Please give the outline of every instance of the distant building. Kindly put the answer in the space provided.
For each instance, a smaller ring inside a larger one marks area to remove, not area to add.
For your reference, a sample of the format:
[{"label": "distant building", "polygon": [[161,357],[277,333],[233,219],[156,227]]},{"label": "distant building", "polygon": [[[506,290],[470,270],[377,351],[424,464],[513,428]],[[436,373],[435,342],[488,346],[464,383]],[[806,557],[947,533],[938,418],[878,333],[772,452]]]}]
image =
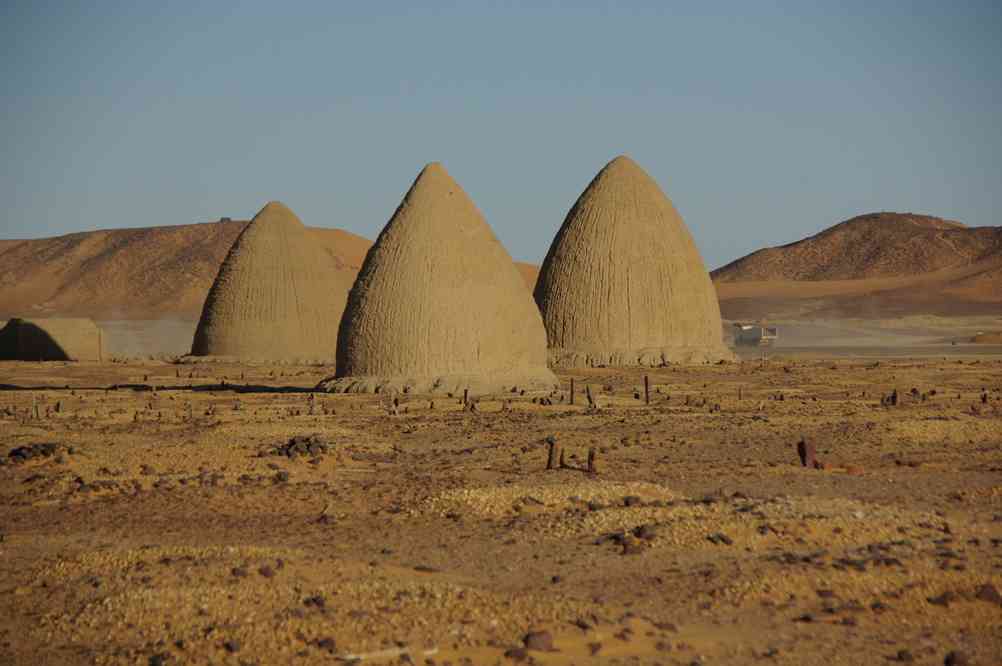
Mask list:
[{"label": "distant building", "polygon": [[230,222],[232,221],[231,217],[221,217],[219,220],[220,223],[225,223]]},{"label": "distant building", "polygon": [[768,327],[759,324],[745,323],[735,323],[734,340],[736,345],[741,346],[772,346],[778,337],[778,329],[775,327]]},{"label": "distant building", "polygon": [[43,361],[100,361],[104,359],[102,331],[91,319],[75,318],[44,318],[32,319],[12,318],[0,331],[0,360]]}]

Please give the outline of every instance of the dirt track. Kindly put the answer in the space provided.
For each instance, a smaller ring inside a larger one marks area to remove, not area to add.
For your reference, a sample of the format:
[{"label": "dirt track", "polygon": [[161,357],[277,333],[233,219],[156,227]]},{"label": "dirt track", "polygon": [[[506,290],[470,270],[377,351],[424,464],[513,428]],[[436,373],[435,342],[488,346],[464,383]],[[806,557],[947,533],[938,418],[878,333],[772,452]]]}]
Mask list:
[{"label": "dirt track", "polygon": [[[403,396],[396,416],[386,397],[275,392],[188,389],[216,383],[309,389],[329,368],[139,365],[0,364],[2,383],[38,387],[144,384],[166,387],[146,390],[60,389],[0,392],[0,494],[6,506],[0,530],[0,655],[3,664],[330,663],[333,656],[407,650],[415,663],[569,663],[842,664],[914,662],[940,665],[949,651],[963,651],[976,665],[1002,662],[1002,523],[1002,353],[941,359],[783,360],[651,371],[651,406],[644,405],[642,371],[597,370],[576,374],[577,405],[541,406],[518,394],[481,402],[472,414],[456,399]],[[825,470],[801,468],[795,446],[802,436],[815,445]],[[550,631],[556,652],[517,649],[532,630]],[[565,447],[568,469],[545,471],[549,435]],[[8,456],[12,449],[46,441],[58,445],[22,462]],[[598,475],[582,472],[589,447],[597,451]],[[599,410],[589,411],[582,391],[588,383],[598,397]],[[878,404],[897,387],[898,406]],[[290,447],[291,436],[316,434]]]}]

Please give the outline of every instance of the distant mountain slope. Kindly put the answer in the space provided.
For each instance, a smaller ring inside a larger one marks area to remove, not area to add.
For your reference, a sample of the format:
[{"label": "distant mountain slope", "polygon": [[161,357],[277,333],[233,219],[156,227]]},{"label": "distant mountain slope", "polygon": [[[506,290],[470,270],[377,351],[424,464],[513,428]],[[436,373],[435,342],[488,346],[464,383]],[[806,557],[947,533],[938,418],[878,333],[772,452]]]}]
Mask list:
[{"label": "distant mountain slope", "polygon": [[[226,253],[247,221],[222,221],[213,223],[85,232],[38,240],[4,241],[0,244],[0,316],[55,314],[88,316],[105,319],[197,318],[206,294]],[[355,274],[370,243],[366,239],[338,229],[311,229],[339,269]]]},{"label": "distant mountain slope", "polygon": [[916,214],[876,213],[850,219],[809,238],[780,247],[759,250],[712,272],[723,316],[730,319],[793,318],[874,318],[924,314],[961,316],[1002,313],[1002,227],[968,228],[956,222]]},{"label": "distant mountain slope", "polygon": [[[1002,227],[967,228],[956,222],[915,214],[878,213],[856,217],[801,241],[753,253],[712,272],[723,316],[730,319],[876,317],[922,314],[966,315],[1002,313]],[[97,319],[197,319],[206,294],[227,251],[246,221],[228,221],[187,225],[94,231],[38,240],[0,240],[0,320],[14,316],[87,316]],[[338,268],[354,276],[372,243],[368,239],[339,229],[310,228]],[[530,291],[539,267],[516,262]]]},{"label": "distant mountain slope", "polygon": [[917,274],[981,262],[1002,255],[1002,227],[968,228],[959,223],[929,216],[883,212],[859,216],[836,225],[806,239],[782,246],[760,250],[728,264],[711,273],[717,283],[753,281],[792,280],[802,281],[843,280],[896,277]]},{"label": "distant mountain slope", "polygon": [[[209,223],[85,232],[37,240],[0,240],[0,319],[21,315],[87,316],[97,319],[198,319],[206,295],[230,246],[247,222],[234,220]],[[372,243],[368,239],[340,229],[310,228],[318,243],[330,256],[335,265],[353,279]],[[531,290],[537,266],[518,264]]]}]

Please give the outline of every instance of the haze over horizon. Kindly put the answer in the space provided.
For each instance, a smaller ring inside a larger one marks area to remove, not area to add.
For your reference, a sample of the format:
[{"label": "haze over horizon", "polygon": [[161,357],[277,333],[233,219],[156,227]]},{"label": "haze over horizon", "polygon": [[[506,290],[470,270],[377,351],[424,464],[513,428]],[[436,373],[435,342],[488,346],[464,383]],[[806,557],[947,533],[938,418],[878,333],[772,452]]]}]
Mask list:
[{"label": "haze over horizon", "polygon": [[6,203],[0,238],[34,238],[95,229],[178,224],[252,216],[266,200],[281,199],[309,226],[339,227],[374,239],[425,162],[440,161],[473,198],[515,260],[540,262],[569,207],[599,169],[616,154],[628,153],[660,183],[692,231],[709,269],[760,248],[794,241],[854,215],[881,210],[910,211],[954,219],[971,226],[998,225],[993,203],[1002,180],[1002,136],[996,120],[1002,110],[1002,6],[986,1],[953,6],[928,1],[875,7],[857,1],[834,7],[804,3],[696,3],[503,7],[477,3],[437,3],[424,9],[396,2],[373,2],[357,8],[323,3],[153,4],[106,2],[97,7],[12,2],[0,8],[4,117],[0,192]]}]

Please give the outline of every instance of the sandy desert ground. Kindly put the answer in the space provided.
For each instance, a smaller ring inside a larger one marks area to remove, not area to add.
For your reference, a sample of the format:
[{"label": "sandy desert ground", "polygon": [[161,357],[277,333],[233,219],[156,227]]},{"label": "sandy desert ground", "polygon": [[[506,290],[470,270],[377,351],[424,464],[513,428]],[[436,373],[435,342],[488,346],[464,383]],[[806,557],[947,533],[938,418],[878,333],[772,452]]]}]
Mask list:
[{"label": "sandy desert ground", "polygon": [[[387,396],[310,394],[330,367],[179,365],[151,361],[107,364],[3,363],[0,397],[0,492],[5,506],[0,531],[0,662],[24,664],[313,664],[367,657],[364,663],[469,664],[722,664],[1001,663],[1002,653],[1002,347],[944,346],[919,358],[847,358],[838,353],[771,351],[768,358],[712,366],[650,369],[651,401],[644,404],[642,370],[600,369],[560,375],[565,390],[540,405],[540,396],[513,394],[481,399],[470,412],[458,397],[402,395],[396,408]],[[802,467],[796,449],[801,438],[814,445],[825,469]],[[547,471],[548,437],[564,448],[566,467]],[[597,474],[585,472],[589,448],[597,454]],[[567,404],[570,378],[577,384],[576,405]],[[587,406],[585,385],[595,393],[598,409]],[[896,388],[898,405],[880,404]]]},{"label": "sandy desert ground", "polygon": [[[969,342],[977,333],[1002,331],[1002,316],[949,317],[928,315],[912,315],[904,317],[859,319],[849,318],[831,318],[799,319],[771,318],[767,320],[771,326],[779,326],[780,335],[776,348],[786,355],[816,349],[817,354],[860,354],[865,346],[874,349],[877,354],[916,355],[920,346],[935,356],[944,344]],[[107,355],[114,359],[145,358],[169,359],[189,353],[197,320],[163,319],[159,320],[98,320],[103,331]],[[732,335],[732,321],[724,320],[723,325],[725,339]],[[761,355],[758,350],[751,353],[756,359]]]}]

